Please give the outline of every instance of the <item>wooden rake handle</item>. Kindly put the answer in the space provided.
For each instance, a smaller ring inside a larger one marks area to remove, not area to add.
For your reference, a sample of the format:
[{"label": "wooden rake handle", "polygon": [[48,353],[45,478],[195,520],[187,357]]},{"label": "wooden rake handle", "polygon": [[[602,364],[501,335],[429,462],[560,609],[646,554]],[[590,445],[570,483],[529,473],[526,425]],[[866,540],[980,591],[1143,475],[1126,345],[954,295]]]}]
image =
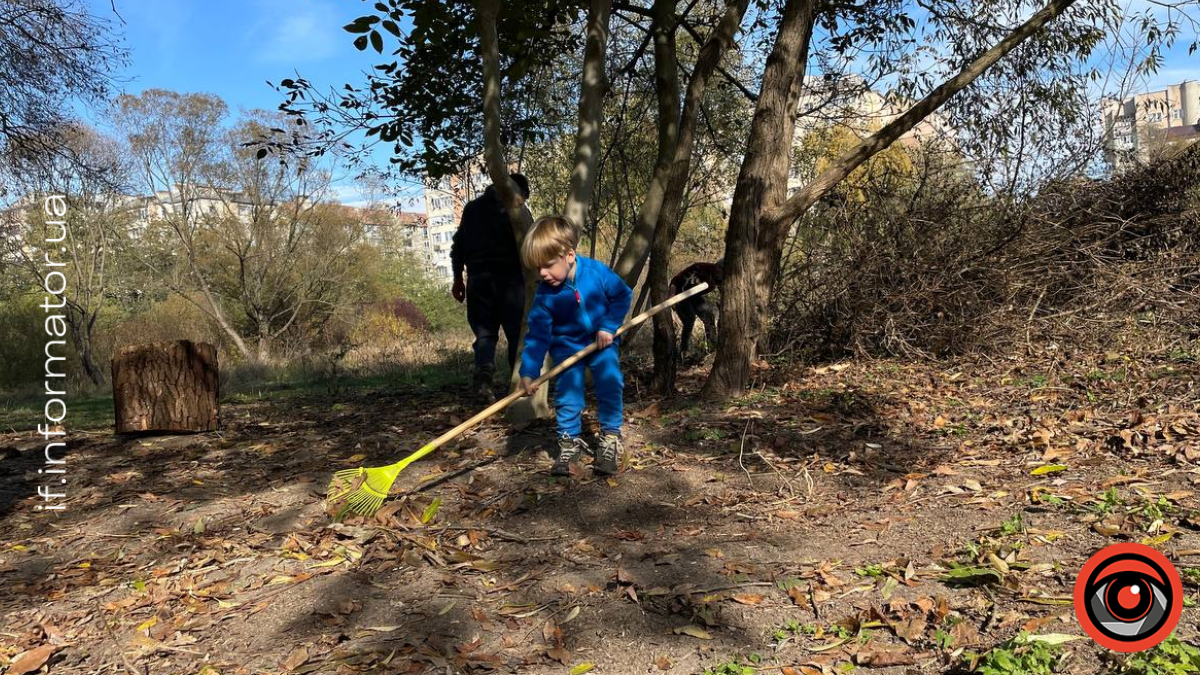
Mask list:
[{"label": "wooden rake handle", "polygon": [[[496,402],[466,421],[447,432],[419,450],[408,458],[408,462],[415,461],[424,456],[510,405],[525,395],[523,390],[518,389]],[[619,327],[614,336],[620,336],[633,327],[644,322],[657,313],[706,290],[710,286],[703,282],[684,292],[680,293],[632,318]],[[536,379],[534,385],[543,384],[597,350],[597,343],[593,342]]]}]

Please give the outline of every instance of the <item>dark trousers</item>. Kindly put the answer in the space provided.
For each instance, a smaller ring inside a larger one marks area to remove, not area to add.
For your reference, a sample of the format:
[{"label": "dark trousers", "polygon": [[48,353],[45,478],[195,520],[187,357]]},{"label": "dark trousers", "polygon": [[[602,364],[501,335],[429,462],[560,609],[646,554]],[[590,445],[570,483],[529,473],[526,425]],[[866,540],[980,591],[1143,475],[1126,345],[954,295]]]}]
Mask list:
[{"label": "dark trousers", "polygon": [[696,319],[700,318],[705,328],[707,340],[711,343],[715,343],[717,336],[716,320],[717,310],[715,306],[707,300],[707,296],[698,296],[683,301],[675,305],[675,309],[682,322],[680,352],[681,356],[686,356],[690,343],[691,335]]},{"label": "dark trousers", "polygon": [[468,272],[466,298],[468,322],[476,338],[473,345],[475,361],[475,382],[490,382],[494,372],[495,353],[501,328],[503,329],[508,345],[508,360],[510,368],[515,367],[516,358],[525,304],[525,288],[523,276],[519,273]]}]

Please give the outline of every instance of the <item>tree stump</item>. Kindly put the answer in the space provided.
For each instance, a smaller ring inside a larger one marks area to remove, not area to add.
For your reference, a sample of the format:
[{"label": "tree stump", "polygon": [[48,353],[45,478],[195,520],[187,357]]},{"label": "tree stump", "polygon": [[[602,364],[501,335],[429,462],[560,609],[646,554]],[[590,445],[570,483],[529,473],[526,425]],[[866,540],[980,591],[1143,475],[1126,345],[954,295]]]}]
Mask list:
[{"label": "tree stump", "polygon": [[112,361],[112,378],[116,433],[156,432],[197,432],[218,430],[218,365],[216,348],[211,344],[181,340],[122,347]]}]

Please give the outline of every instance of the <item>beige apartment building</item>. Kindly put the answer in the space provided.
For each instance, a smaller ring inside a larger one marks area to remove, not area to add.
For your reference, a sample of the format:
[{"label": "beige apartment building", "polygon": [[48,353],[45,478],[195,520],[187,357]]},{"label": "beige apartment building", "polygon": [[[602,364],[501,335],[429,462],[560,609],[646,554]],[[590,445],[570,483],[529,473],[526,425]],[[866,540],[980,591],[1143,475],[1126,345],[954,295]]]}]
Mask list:
[{"label": "beige apartment building", "polygon": [[[444,177],[432,185],[427,185],[425,191],[427,255],[426,260],[431,277],[448,283],[452,277],[450,254],[452,239],[460,221],[464,207],[470,201],[482,194],[492,182],[481,157],[469,162],[463,172]],[[517,165],[509,165],[510,172],[519,171]]]},{"label": "beige apartment building", "polygon": [[1102,118],[1106,158],[1117,173],[1151,160],[1176,145],[1190,143],[1200,137],[1200,81],[1187,80],[1156,91],[1138,94],[1122,99],[1107,97],[1102,104]]}]

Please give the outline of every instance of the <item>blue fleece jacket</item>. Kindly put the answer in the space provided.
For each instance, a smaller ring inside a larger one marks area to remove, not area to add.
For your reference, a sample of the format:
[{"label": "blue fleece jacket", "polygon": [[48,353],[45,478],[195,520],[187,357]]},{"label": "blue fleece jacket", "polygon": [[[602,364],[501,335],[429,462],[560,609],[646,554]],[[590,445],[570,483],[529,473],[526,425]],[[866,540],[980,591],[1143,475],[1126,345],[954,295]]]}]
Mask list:
[{"label": "blue fleece jacket", "polygon": [[556,287],[542,281],[538,286],[529,315],[520,371],[522,377],[536,378],[540,374],[544,358],[548,350],[557,362],[594,342],[598,331],[613,333],[622,325],[632,303],[632,290],[624,281],[603,263],[577,254],[576,259],[575,278]]}]

